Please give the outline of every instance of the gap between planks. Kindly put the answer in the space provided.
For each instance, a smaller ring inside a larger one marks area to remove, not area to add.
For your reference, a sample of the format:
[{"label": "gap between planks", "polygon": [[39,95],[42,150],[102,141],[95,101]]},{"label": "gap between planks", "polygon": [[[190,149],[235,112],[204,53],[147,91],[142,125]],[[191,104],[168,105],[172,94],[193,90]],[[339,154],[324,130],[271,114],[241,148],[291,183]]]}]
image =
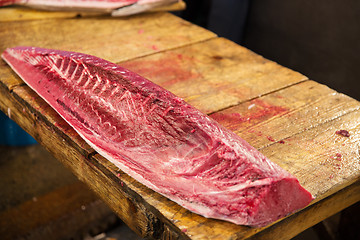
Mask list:
[{"label": "gap between planks", "polygon": [[207,114],[209,116],[215,113],[217,113],[226,110],[244,103],[247,102],[272,94],[277,92],[297,85],[312,80],[307,79],[303,79],[295,83],[292,83],[274,90],[272,91],[267,92],[263,94],[260,94],[254,97],[237,102],[239,103],[233,104],[215,111],[213,111]]},{"label": "gap between planks", "polygon": [[[121,63],[129,61],[136,60],[146,57],[169,51],[171,51],[187,47],[193,45],[203,43],[216,39],[221,38],[217,35],[215,35],[206,39],[199,40],[195,42],[190,42],[180,46],[176,46],[161,50],[160,50],[156,52],[152,52],[139,56],[129,59],[124,59],[114,63],[121,66]],[[214,34],[216,33],[211,32]],[[188,21],[184,20],[185,21],[187,22]]]}]

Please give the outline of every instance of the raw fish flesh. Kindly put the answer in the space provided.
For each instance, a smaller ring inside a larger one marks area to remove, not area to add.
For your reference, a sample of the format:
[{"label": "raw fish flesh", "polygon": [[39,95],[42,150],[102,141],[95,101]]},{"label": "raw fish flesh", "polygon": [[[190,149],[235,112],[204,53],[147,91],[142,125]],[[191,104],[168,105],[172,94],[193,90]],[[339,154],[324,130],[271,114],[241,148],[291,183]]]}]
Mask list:
[{"label": "raw fish flesh", "polygon": [[108,61],[87,54],[30,47],[7,48],[1,56],[23,80],[65,119],[78,133],[86,141],[100,154],[141,183],[192,211],[205,217],[220,219],[243,225],[263,226],[307,206],[312,199],[312,195],[300,185],[295,177],[268,159],[244,140],[167,90],[132,72]]}]

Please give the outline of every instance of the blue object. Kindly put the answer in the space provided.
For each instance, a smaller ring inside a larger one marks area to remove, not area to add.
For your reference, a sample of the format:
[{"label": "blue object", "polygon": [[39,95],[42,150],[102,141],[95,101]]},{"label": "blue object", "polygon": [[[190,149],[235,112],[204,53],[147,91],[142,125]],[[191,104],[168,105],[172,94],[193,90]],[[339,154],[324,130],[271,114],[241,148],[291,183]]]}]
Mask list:
[{"label": "blue object", "polygon": [[9,118],[2,112],[0,110],[0,145],[20,146],[29,145],[37,143],[35,139],[32,137],[25,131],[13,121]]}]

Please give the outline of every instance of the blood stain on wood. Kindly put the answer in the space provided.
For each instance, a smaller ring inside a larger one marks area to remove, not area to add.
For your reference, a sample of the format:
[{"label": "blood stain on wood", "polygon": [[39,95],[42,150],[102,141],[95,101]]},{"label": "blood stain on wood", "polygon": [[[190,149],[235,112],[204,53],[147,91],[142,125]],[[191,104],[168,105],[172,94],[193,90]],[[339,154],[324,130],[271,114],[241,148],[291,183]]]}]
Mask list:
[{"label": "blood stain on wood", "polygon": [[342,157],[343,156],[339,153],[336,153],[335,155],[336,159],[340,161]]},{"label": "blood stain on wood", "polygon": [[261,137],[262,135],[263,137],[263,133],[260,131],[252,129],[249,129],[248,132],[256,135],[257,136]]},{"label": "blood stain on wood", "polygon": [[[235,108],[220,112],[215,113],[211,115],[211,117],[225,126],[231,130],[237,130],[249,124],[255,124],[257,123],[278,115],[281,115],[289,111],[285,107],[272,105],[260,99],[251,100],[249,106],[245,111],[241,113],[233,111],[240,111]],[[276,141],[272,139],[271,141]]]},{"label": "blood stain on wood", "polygon": [[194,79],[202,78],[201,74],[195,71],[195,70],[192,66],[193,58],[186,56],[182,54],[168,53],[170,54],[164,54],[161,58],[157,59],[139,59],[131,61],[121,63],[120,65],[149,79],[155,82],[163,87],[167,87],[183,81],[188,81]]},{"label": "blood stain on wood", "polygon": [[269,136],[267,136],[267,139],[272,142],[275,142],[275,139],[273,137]]},{"label": "blood stain on wood", "polygon": [[350,137],[350,133],[346,130],[339,130],[335,132],[338,136],[339,135],[346,137]]}]

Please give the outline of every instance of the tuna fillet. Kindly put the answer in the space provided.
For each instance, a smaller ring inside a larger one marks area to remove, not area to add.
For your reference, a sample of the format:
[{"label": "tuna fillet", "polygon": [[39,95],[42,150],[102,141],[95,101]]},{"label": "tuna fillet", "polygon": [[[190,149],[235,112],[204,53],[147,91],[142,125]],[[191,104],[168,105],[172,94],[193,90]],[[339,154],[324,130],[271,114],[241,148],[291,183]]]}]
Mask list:
[{"label": "tuna fillet", "polygon": [[308,205],[312,199],[311,194],[303,188],[295,177],[268,159],[244,140],[209,117],[166,90],[144,78],[117,65],[96,57],[79,53],[28,47],[9,48],[2,54],[3,58],[22,79],[64,118],[78,133],[86,141],[100,154],[141,183],[192,211],[205,217],[220,219],[243,225],[263,226],[272,222]]}]

